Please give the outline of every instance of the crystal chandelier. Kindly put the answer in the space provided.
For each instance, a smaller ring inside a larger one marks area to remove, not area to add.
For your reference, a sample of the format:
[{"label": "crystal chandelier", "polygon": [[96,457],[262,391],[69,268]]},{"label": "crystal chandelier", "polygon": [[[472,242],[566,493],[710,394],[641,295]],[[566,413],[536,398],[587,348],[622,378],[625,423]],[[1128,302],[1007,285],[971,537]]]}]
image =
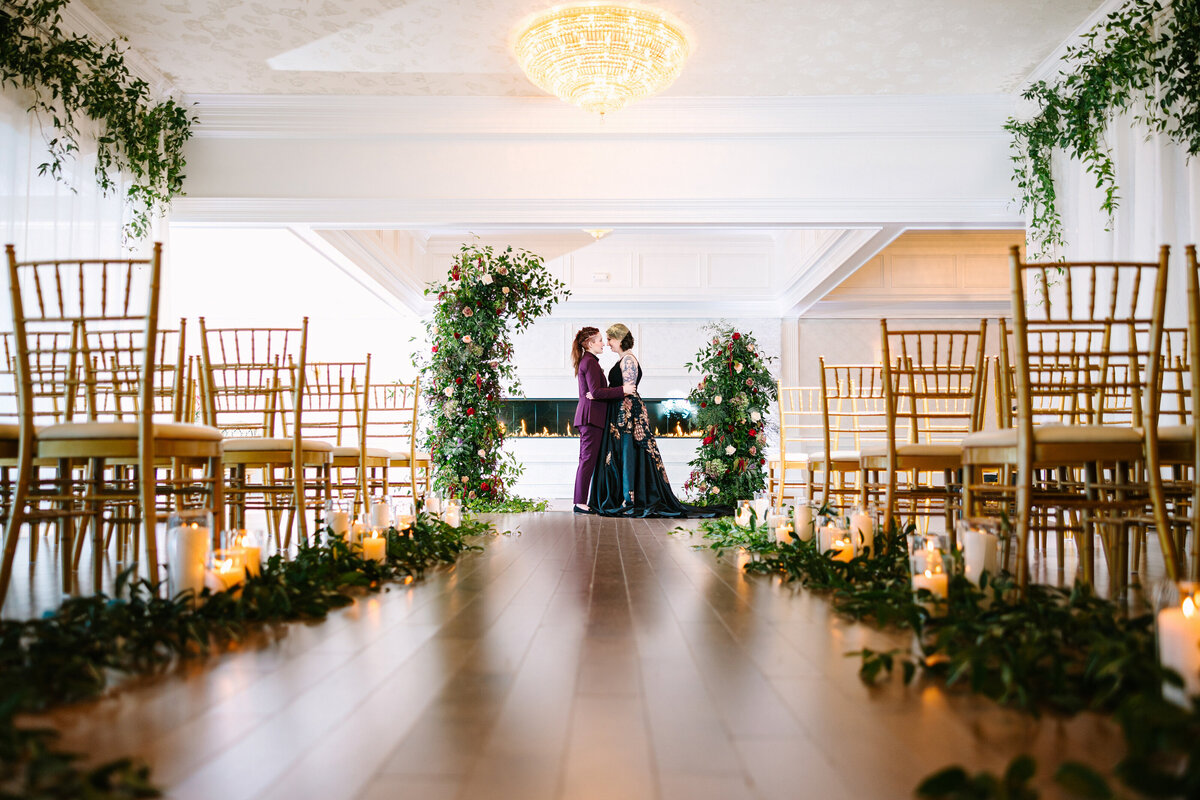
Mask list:
[{"label": "crystal chandelier", "polygon": [[535,84],[564,100],[601,114],[619,109],[629,102],[654,94],[669,85],[678,76],[689,53],[689,46],[681,24],[665,13],[654,9],[605,3],[587,3],[552,8],[537,15],[517,32],[515,47],[518,63]]}]

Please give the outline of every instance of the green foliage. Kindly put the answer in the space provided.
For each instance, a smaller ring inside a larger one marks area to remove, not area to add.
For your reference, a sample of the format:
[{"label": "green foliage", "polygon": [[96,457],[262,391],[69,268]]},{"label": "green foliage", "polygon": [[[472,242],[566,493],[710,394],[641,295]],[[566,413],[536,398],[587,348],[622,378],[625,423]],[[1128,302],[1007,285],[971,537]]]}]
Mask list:
[{"label": "green foliage", "polygon": [[1036,771],[1036,765],[1033,759],[1027,756],[1020,756],[1010,763],[1003,777],[999,778],[987,772],[970,775],[962,768],[957,766],[944,769],[926,778],[916,789],[916,796],[933,800],[1036,800],[1039,793],[1029,785]]},{"label": "green foliage", "polygon": [[702,379],[689,395],[689,401],[698,408],[697,427],[704,435],[690,464],[693,468],[685,487],[699,503],[731,506],[765,488],[765,453],[769,412],[777,396],[777,386],[767,367],[774,358],[763,355],[752,335],[736,331],[726,323],[706,327],[712,334],[711,343],[705,344],[687,367],[702,374]]},{"label": "green foliage", "polygon": [[1100,207],[1111,217],[1119,203],[1116,169],[1105,131],[1118,114],[1132,111],[1134,119],[1182,146],[1191,157],[1200,153],[1200,67],[1195,54],[1200,51],[1200,0],[1173,0],[1165,5],[1157,0],[1130,0],[1082,37],[1081,43],[1068,49],[1057,82],[1036,81],[1022,96],[1038,105],[1038,112],[1026,121],[1011,117],[1004,127],[1011,135],[1011,151],[1022,210],[1028,215],[1030,239],[1044,257],[1065,242],[1052,171],[1052,155],[1058,150],[1081,162],[1105,195]]},{"label": "green foliage", "polygon": [[145,767],[124,759],[88,769],[77,764],[77,757],[55,749],[56,731],[16,724],[17,714],[42,711],[56,705],[93,699],[104,693],[111,676],[162,672],[185,659],[205,656],[272,624],[299,619],[314,619],[353,601],[354,592],[379,591],[386,582],[418,577],[435,564],[454,563],[462,553],[481,548],[467,543],[466,537],[494,532],[490,525],[468,518],[456,529],[423,512],[412,527],[403,532],[388,530],[387,562],[364,561],[359,550],[338,538],[302,544],[294,560],[272,556],[257,577],[250,578],[239,591],[211,593],[206,589],[197,604],[190,593],[166,599],[148,581],[129,581],[129,571],[119,576],[115,596],[98,595],[68,599],[56,613],[30,621],[0,621],[0,797],[93,798],[100,800],[159,796]]},{"label": "green foliage", "polygon": [[[707,548],[713,550],[719,558],[725,550],[740,549],[755,554],[771,553],[775,551],[776,545],[773,533],[766,527],[759,527],[756,516],[752,513],[750,525],[746,527],[738,526],[732,517],[709,519],[702,521],[698,529],[708,542]],[[693,530],[679,526],[671,532],[693,534]]]},{"label": "green foliage", "polygon": [[492,248],[465,243],[443,282],[430,283],[424,294],[435,294],[439,302],[426,326],[431,352],[414,357],[414,366],[419,370],[430,422],[424,442],[435,468],[435,487],[448,495],[461,498],[465,507],[480,510],[534,510],[536,502],[510,498],[509,488],[524,470],[510,454],[502,453],[504,431],[499,419],[502,395],[523,395],[511,359],[513,348],[510,335],[524,330],[536,319],[549,313],[554,305],[569,296],[569,291],[544,268],[541,258],[524,250],[496,252]]},{"label": "green foliage", "polygon": [[34,98],[28,110],[52,130],[47,139],[50,160],[38,166],[39,172],[62,180],[65,164],[78,153],[83,117],[97,124],[95,179],[106,195],[114,191],[123,175],[131,180],[125,196],[129,215],[125,230],[128,238],[145,238],[150,232],[153,217],[165,212],[172,198],[182,193],[185,163],[182,146],[192,134],[193,115],[170,99],[156,103],[148,83],[131,75],[118,42],[96,43],[86,36],[75,36],[63,30],[61,10],[69,0],[21,0],[5,3],[0,13],[0,84],[31,92]]}]

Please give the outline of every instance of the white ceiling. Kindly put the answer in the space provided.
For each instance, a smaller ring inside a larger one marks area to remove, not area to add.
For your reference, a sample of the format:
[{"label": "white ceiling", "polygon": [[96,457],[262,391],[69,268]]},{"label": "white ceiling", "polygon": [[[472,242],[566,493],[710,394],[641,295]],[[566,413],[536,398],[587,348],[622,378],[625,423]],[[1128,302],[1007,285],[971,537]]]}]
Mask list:
[{"label": "white ceiling", "polygon": [[[551,4],[550,0],[155,0],[87,0],[85,4],[186,93],[307,94],[377,94],[423,96],[525,96],[542,94],[524,78],[512,57],[509,42],[512,30],[526,16]],[[1010,91],[1087,17],[1102,0],[661,0],[655,4],[677,15],[690,30],[694,53],[680,78],[666,95],[739,97],[880,94],[987,94]]]}]

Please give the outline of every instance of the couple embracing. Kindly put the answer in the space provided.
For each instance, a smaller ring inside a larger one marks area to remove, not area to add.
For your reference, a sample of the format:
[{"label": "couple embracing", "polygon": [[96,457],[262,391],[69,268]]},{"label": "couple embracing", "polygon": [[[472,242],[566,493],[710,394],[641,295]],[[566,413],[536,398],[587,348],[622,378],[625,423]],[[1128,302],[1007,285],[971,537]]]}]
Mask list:
[{"label": "couple embracing", "polygon": [[[675,517],[716,516],[729,513],[727,509],[698,508],[681,503],[674,495],[643,403],[637,391],[643,372],[633,351],[634,339],[627,326],[617,323],[608,328],[604,335],[596,327],[584,327],[576,333],[572,347],[572,358],[579,389],[579,399],[574,424],[580,435],[580,452],[574,497],[575,513],[595,513],[607,516],[647,517]],[[598,360],[608,341],[607,345],[618,357],[606,380]]]}]

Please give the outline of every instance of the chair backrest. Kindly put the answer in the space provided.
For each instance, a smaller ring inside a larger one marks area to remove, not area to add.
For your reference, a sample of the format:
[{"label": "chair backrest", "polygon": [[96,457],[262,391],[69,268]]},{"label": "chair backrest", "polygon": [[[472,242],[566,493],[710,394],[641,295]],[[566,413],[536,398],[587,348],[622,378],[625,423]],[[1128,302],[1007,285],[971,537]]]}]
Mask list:
[{"label": "chair backrest", "polygon": [[[81,385],[83,410],[88,420],[128,421],[136,419],[141,410],[140,383],[140,345],[135,334],[129,331],[98,331],[86,326],[83,330],[81,354]],[[158,330],[151,373],[152,380],[153,416],[161,421],[184,422],[184,376],[186,320],[181,318],[178,330]]]},{"label": "chair backrest", "polygon": [[1011,249],[1011,264],[1017,422],[1031,440],[1033,425],[1037,422],[1038,400],[1064,400],[1072,422],[1091,424],[1127,423],[1140,427],[1148,411],[1156,419],[1157,392],[1146,387],[1158,387],[1169,248],[1162,247],[1158,262],[1074,262],[1024,263],[1018,246]]},{"label": "chair backrest", "polygon": [[[136,408],[153,408],[155,366],[162,245],[156,242],[150,259],[73,259],[18,262],[13,245],[7,246],[13,321],[13,351],[23,452],[32,452],[34,425],[74,419],[81,396],[81,376],[88,366],[87,341],[107,335],[120,339],[125,353],[123,370],[137,375]],[[150,441],[152,415],[137,415],[143,441]]]},{"label": "chair backrest", "polygon": [[860,450],[864,444],[885,442],[888,432],[883,370],[882,365],[830,365],[820,356],[821,376],[821,401],[824,445],[824,451],[827,455],[840,450]]},{"label": "chair backrest", "polygon": [[418,379],[410,384],[398,383],[373,383],[369,390],[369,413],[367,429],[368,442],[393,452],[407,454],[411,460],[416,454],[417,415],[420,390],[420,383]]},{"label": "chair backrest", "polygon": [[1191,423],[1194,406],[1192,395],[1193,390],[1191,346],[1188,328],[1165,328],[1163,334],[1162,359],[1162,375],[1160,381],[1161,400],[1158,405],[1160,425],[1182,425]]},{"label": "chair backrest", "polygon": [[370,384],[370,355],[362,362],[318,362],[306,364],[304,386],[304,415],[301,436],[306,439],[327,441],[335,446],[356,446],[365,452]]},{"label": "chair backrest", "polygon": [[982,319],[978,328],[965,330],[889,330],[887,320],[881,320],[881,342],[889,437],[889,454],[900,443],[943,443],[959,441],[968,433],[982,429],[986,397],[986,362],[984,357],[987,323]]},{"label": "chair backrest", "polygon": [[796,455],[817,452],[824,444],[824,424],[821,403],[821,386],[805,386],[785,387],[778,381],[778,405],[780,436],[780,459],[785,461],[789,454]]},{"label": "chair backrest", "polygon": [[302,426],[303,390],[305,373],[308,318],[304,318],[300,328],[209,328],[200,317],[203,409],[204,423],[218,428],[228,437],[291,437],[298,445]]}]

